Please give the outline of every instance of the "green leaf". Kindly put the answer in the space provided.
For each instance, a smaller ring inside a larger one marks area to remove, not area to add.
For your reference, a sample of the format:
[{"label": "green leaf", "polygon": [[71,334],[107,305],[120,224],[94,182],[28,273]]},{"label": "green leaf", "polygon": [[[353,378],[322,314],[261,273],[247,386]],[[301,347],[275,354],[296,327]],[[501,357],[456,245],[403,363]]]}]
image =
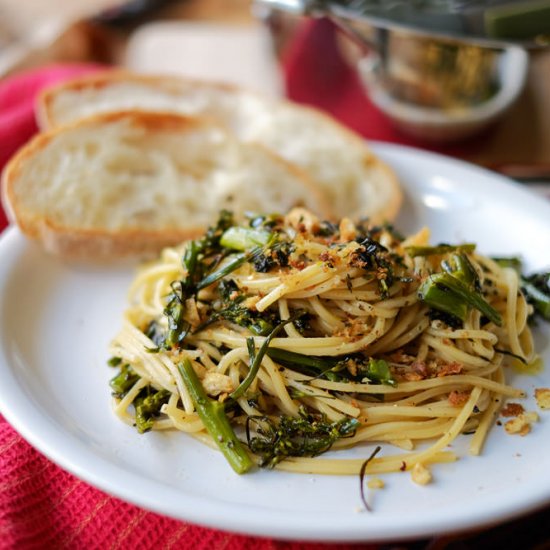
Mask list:
[{"label": "green leaf", "polygon": [[378,359],[370,358],[367,367],[366,374],[367,378],[373,382],[378,383],[389,385],[393,387],[397,387],[397,382],[392,376],[389,365],[386,361],[382,359]]}]

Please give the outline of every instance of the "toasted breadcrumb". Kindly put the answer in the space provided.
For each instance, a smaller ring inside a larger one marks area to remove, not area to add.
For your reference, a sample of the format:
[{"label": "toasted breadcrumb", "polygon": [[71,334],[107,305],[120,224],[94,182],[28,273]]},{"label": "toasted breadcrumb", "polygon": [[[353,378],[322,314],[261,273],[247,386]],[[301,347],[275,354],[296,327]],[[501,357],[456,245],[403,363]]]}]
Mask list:
[{"label": "toasted breadcrumb", "polygon": [[470,390],[457,391],[459,390],[454,390],[449,393],[448,400],[451,405],[457,407],[462,407],[468,400],[470,396]]},{"label": "toasted breadcrumb", "polygon": [[542,409],[550,409],[550,388],[536,388],[535,391],[535,396],[538,406]]},{"label": "toasted breadcrumb", "polygon": [[505,417],[516,417],[525,412],[524,408],[521,404],[517,403],[508,403],[502,410],[500,414]]},{"label": "toasted breadcrumb", "polygon": [[440,364],[437,373],[437,377],[443,377],[451,375],[459,374],[463,371],[463,367],[464,367],[462,363],[456,361],[452,361],[452,362]]},{"label": "toasted breadcrumb", "polygon": [[233,383],[230,377],[221,373],[215,372],[207,372],[205,376],[202,381],[202,384],[207,394],[211,396],[215,396],[219,395],[223,393],[228,393],[232,392],[234,388]]},{"label": "toasted breadcrumb", "polygon": [[504,427],[507,433],[513,435],[517,434],[523,436],[527,435],[531,430],[531,426],[534,422],[538,421],[538,414],[535,412],[527,412],[521,414],[505,423]]},{"label": "toasted breadcrumb", "polygon": [[367,487],[370,489],[380,489],[384,488],[385,484],[383,480],[379,478],[375,477],[372,477],[367,483]]},{"label": "toasted breadcrumb", "polygon": [[422,463],[416,463],[413,468],[411,472],[411,477],[412,481],[420,485],[425,485],[429,484],[432,480],[432,476],[430,470],[426,468]]}]

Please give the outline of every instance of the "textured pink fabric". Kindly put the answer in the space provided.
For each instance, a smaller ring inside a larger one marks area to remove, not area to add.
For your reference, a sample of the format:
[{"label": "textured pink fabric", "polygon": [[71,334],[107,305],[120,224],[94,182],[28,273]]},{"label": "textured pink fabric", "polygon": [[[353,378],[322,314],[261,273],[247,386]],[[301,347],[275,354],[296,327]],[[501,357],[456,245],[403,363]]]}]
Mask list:
[{"label": "textured pink fabric", "polygon": [[0,550],[54,549],[141,549],[246,550],[346,550],[358,547],[353,545],[309,544],[294,542],[284,542],[232,534],[193,525],[164,517],[141,509],[112,497],[92,487],[61,469],[40,454],[28,444],[0,416]]}]

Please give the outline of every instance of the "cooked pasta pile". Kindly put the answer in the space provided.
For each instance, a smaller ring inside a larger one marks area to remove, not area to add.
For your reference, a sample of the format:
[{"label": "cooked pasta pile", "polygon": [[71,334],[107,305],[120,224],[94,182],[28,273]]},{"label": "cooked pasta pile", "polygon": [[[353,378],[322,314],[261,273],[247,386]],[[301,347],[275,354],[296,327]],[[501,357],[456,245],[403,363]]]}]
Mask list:
[{"label": "cooked pasta pile", "polygon": [[[447,462],[457,458],[446,448],[459,434],[470,433],[470,453],[478,455],[505,398],[522,396],[522,392],[505,384],[504,367],[514,357],[529,362],[536,357],[527,319],[531,309],[520,292],[517,273],[476,252],[474,244],[429,246],[427,229],[404,239],[390,227],[370,227],[344,219],[338,225],[322,222],[300,208],[284,216],[253,217],[238,228],[226,212],[202,239],[163,252],[161,258],[141,268],[131,287],[123,326],[112,345],[113,362],[122,370],[113,381],[115,413],[141,431],[152,429],[178,429],[220,449],[224,438],[211,429],[203,408],[214,404],[225,417],[254,462],[292,471],[334,474],[358,474],[365,458],[316,458],[322,451],[362,446],[366,458],[377,444],[382,445],[384,455],[369,461],[368,473],[408,470],[418,463]],[[193,373],[201,388],[191,386]]]}]

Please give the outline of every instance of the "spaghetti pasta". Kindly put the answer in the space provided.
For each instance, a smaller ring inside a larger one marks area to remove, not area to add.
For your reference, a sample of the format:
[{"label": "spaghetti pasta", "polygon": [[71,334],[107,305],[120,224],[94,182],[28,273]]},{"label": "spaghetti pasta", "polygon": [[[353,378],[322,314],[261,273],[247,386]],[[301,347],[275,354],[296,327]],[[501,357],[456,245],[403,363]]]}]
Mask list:
[{"label": "spaghetti pasta", "polygon": [[[257,216],[238,227],[228,212],[200,239],[163,252],[159,259],[141,268],[129,291],[129,304],[121,330],[112,343],[111,352],[121,372],[113,380],[115,411],[124,421],[138,425],[138,429],[177,429],[218,447],[222,438],[210,429],[207,406],[212,405],[246,441],[247,453],[258,463],[292,471],[340,474],[359,473],[362,459],[312,458],[324,451],[378,443],[398,450],[370,461],[367,472],[387,472],[412,468],[417,463],[447,462],[457,457],[445,448],[463,432],[472,432],[470,452],[478,455],[505,397],[521,397],[523,392],[506,384],[504,373],[509,354],[529,362],[536,357],[527,319],[532,309],[519,290],[517,273],[477,253],[473,244],[429,247],[427,229],[405,239],[389,227],[373,227],[343,219],[339,226],[321,221],[300,208],[284,216]],[[193,387],[193,376],[201,388]]]}]

